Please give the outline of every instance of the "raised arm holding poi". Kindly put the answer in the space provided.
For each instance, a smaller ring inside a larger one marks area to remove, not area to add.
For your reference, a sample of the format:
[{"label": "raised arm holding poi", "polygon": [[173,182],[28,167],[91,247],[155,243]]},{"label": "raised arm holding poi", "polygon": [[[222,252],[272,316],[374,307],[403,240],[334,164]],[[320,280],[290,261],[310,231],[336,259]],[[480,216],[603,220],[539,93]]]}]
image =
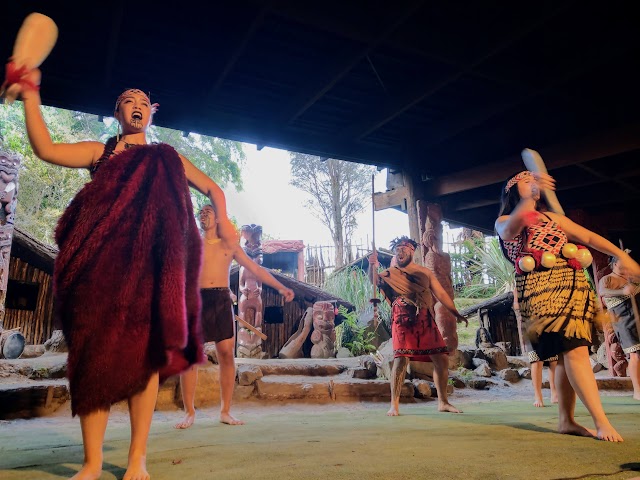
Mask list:
[{"label": "raised arm holding poi", "polygon": [[[623,265],[633,275],[640,275],[640,266],[625,253],[607,240],[577,224],[563,215],[548,211],[540,200],[542,191],[555,189],[555,181],[547,174],[523,171],[507,180],[502,190],[500,213],[495,225],[504,255],[514,264],[516,271],[516,290],[519,307],[533,347],[540,359],[559,356],[556,372],[556,384],[560,411],[558,429],[560,433],[595,437],[609,441],[622,441],[621,437],[608,421],[601,404],[596,383],[589,362],[592,326],[598,310],[596,299],[583,270],[591,261],[591,254],[582,244],[620,258]],[[576,423],[573,415],[576,393],[588,409],[596,426],[596,432]]]},{"label": "raised arm holding poi", "polygon": [[104,434],[112,403],[129,400],[132,435],[125,479],[147,479],[146,448],[159,382],[204,359],[198,325],[199,320],[198,277],[200,266],[201,243],[192,208],[188,185],[208,196],[219,213],[221,237],[235,242],[236,232],[227,216],[224,194],[218,185],[167,144],[148,145],[146,133],[156,107],[142,90],[127,89],[116,99],[114,115],[122,132],[103,144],[99,142],[54,143],[40,111],[40,70],[21,70],[18,80],[7,79],[7,86],[12,96],[22,96],[28,137],[35,154],[44,161],[65,167],[89,169],[92,179],[73,199],[58,223],[55,236],[59,249],[54,270],[55,314],[63,329],[69,347],[68,370],[73,415],[79,414],[84,444],[84,464],[74,479],[98,479],[102,471]]}]

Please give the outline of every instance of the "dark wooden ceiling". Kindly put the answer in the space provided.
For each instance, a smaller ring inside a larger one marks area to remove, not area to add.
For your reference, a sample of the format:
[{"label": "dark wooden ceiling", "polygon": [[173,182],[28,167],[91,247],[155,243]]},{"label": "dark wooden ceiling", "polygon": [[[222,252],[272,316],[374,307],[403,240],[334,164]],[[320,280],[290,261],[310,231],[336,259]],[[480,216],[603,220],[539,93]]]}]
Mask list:
[{"label": "dark wooden ceiling", "polygon": [[111,116],[113,101],[123,88],[134,86],[150,91],[153,99],[161,104],[155,123],[166,127],[413,172],[423,186],[422,195],[442,204],[445,217],[452,222],[491,231],[497,211],[500,185],[507,177],[523,168],[518,154],[525,146],[539,150],[559,184],[558,195],[566,210],[584,209],[612,241],[622,238],[629,246],[640,242],[636,208],[640,195],[638,156],[640,144],[638,49],[640,41],[634,2],[539,1],[535,2],[473,1],[445,2],[407,1],[261,1],[175,2],[168,4],[113,0],[106,2],[8,2],[3,6],[0,45],[5,58],[10,57],[13,40],[24,17],[33,10],[52,16],[60,28],[59,42],[43,66],[42,96],[45,104]]}]

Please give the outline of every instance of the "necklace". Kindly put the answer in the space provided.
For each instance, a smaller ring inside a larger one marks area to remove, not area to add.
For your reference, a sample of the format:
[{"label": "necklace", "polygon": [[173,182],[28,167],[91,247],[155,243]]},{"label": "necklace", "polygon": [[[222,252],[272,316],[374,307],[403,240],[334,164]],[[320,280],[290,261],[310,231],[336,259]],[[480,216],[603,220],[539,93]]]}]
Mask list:
[{"label": "necklace", "polygon": [[221,240],[221,238],[210,239],[206,238],[205,241],[206,239],[207,244],[212,245],[214,245],[220,242]]},{"label": "necklace", "polygon": [[128,143],[123,140],[120,141],[123,143],[124,147],[125,150],[130,148],[132,147],[139,146],[142,144],[132,144]]},{"label": "necklace", "polygon": [[628,282],[628,279],[622,275],[619,274],[613,271],[612,272],[613,274],[619,277]]}]

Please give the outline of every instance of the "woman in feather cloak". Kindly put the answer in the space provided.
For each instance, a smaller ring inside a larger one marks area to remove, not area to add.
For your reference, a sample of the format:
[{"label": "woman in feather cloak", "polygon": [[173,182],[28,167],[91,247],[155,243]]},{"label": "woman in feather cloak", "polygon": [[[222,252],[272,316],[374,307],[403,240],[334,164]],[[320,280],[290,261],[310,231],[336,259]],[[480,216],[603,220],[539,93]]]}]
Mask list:
[{"label": "woman in feather cloak", "polygon": [[156,107],[145,93],[136,89],[127,89],[117,99],[114,113],[122,132],[106,142],[54,143],[40,111],[40,71],[34,68],[21,83],[27,133],[35,155],[47,162],[65,167],[89,169],[92,179],[75,197],[61,218],[56,230],[56,240],[60,250],[54,269],[55,318],[61,324],[69,347],[68,374],[72,401],[72,414],[80,416],[84,448],[84,465],[72,479],[99,479],[102,470],[104,437],[111,405],[122,400],[128,400],[131,426],[131,441],[125,480],[144,480],[150,478],[146,468],[147,441],[160,382],[203,360],[198,281],[201,258],[201,243],[190,200],[189,186],[208,196],[218,213],[220,236],[235,242],[236,232],[227,215],[224,193],[217,184],[167,144],[148,145],[146,133]]}]

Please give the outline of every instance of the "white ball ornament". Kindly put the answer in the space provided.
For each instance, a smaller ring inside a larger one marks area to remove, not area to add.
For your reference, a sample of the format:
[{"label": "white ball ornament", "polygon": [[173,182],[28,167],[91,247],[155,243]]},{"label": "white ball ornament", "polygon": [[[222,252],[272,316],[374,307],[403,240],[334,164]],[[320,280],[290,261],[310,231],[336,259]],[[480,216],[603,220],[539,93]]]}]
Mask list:
[{"label": "white ball ornament", "polygon": [[520,269],[524,272],[531,272],[535,267],[535,261],[533,257],[528,255],[521,258],[520,259],[518,263]]},{"label": "white ball ornament", "polygon": [[545,252],[542,254],[541,261],[541,265],[546,268],[552,268],[555,264],[556,260],[556,256],[553,253],[549,252]]},{"label": "white ball ornament", "polygon": [[576,253],[575,257],[583,268],[586,268],[592,264],[593,258],[591,253],[588,249],[584,248],[582,249],[578,249],[577,253]]},{"label": "white ball ornament", "polygon": [[577,246],[575,244],[571,243],[567,243],[563,246],[562,251],[562,255],[567,259],[571,259],[575,257],[578,250]]}]

